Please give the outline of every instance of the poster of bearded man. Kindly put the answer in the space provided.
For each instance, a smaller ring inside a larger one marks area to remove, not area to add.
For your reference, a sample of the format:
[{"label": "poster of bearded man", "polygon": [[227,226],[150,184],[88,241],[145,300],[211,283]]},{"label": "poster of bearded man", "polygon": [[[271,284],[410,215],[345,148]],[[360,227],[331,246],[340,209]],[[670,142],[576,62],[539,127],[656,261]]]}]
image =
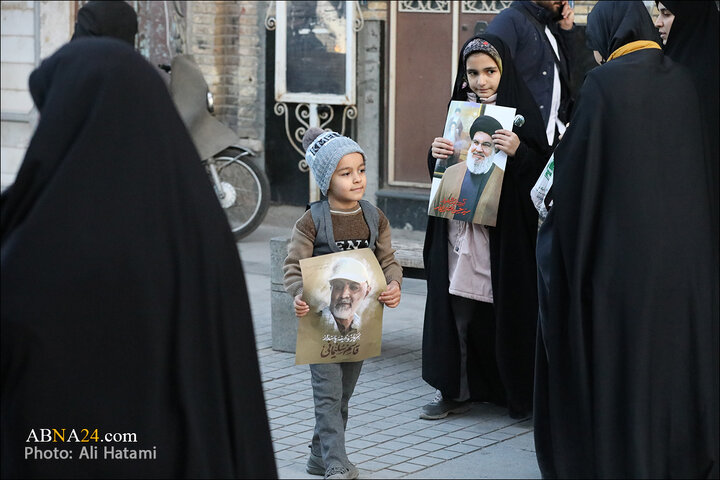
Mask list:
[{"label": "poster of bearded man", "polygon": [[433,176],[428,211],[428,215],[492,226],[496,226],[499,201],[507,158],[507,154],[497,149],[492,137],[496,130],[512,130],[515,108],[456,101],[452,101],[449,108],[443,137],[453,141],[453,155],[445,159],[437,159]]},{"label": "poster of bearded man", "polygon": [[303,281],[303,298],[311,308],[309,314],[299,319],[296,349],[296,364],[336,363],[362,360],[381,355],[383,305],[378,301],[378,297],[387,287],[383,272],[372,250],[368,248],[363,248],[302,259],[300,265]]}]

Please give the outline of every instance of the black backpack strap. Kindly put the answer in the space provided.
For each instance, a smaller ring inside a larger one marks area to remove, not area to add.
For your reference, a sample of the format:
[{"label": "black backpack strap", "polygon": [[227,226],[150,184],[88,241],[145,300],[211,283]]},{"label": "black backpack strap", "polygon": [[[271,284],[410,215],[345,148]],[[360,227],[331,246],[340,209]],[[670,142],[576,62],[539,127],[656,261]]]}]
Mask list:
[{"label": "black backpack strap", "polygon": [[379,228],[379,212],[377,207],[371,203],[365,200],[360,200],[360,205],[362,209],[363,215],[370,231],[370,236],[368,246],[374,250]]},{"label": "black backpack strap", "polygon": [[322,200],[308,204],[312,216],[316,232],[314,244],[317,252],[326,253],[325,249],[334,252],[340,251],[335,242],[332,222],[329,204],[328,200]]}]

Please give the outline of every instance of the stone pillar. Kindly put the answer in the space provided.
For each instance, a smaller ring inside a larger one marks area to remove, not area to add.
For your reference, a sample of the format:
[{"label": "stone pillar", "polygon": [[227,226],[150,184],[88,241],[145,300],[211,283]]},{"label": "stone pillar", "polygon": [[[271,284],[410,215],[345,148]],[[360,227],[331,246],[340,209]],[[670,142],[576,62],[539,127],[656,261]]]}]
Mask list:
[{"label": "stone pillar", "polygon": [[240,7],[238,25],[238,53],[239,63],[237,69],[238,94],[237,99],[237,131],[244,144],[258,153],[262,152],[264,143],[265,103],[265,80],[264,76],[265,56],[265,38],[264,17],[266,2],[250,1],[237,1]]},{"label": "stone pillar", "polygon": [[287,255],[287,248],[289,241],[289,237],[275,237],[270,240],[271,313],[271,325],[272,347],[275,350],[294,353],[296,348],[298,318],[294,316],[293,298],[286,292],[283,286],[283,277],[282,266]]},{"label": "stone pillar", "polygon": [[381,95],[382,80],[381,76],[382,22],[374,20],[366,21],[363,27],[357,34],[357,106],[358,110],[357,133],[357,141],[366,153],[367,167],[368,174],[365,198],[373,203],[377,203],[376,193],[380,185],[382,152],[381,138],[383,138],[380,120],[382,113],[383,99]]}]

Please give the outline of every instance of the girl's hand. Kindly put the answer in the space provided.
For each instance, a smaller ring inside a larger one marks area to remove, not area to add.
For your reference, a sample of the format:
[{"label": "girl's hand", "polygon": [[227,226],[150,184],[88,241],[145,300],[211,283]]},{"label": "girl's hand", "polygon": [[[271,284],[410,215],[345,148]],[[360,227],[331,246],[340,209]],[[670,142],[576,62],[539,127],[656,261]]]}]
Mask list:
[{"label": "girl's hand", "polygon": [[450,140],[440,137],[434,139],[432,146],[432,156],[437,159],[447,159],[454,151],[453,144]]},{"label": "girl's hand", "polygon": [[397,281],[393,280],[388,286],[386,290],[379,295],[378,300],[382,303],[391,308],[395,308],[399,304],[401,297],[401,292],[399,284]]},{"label": "girl's hand", "polygon": [[296,317],[300,318],[304,316],[308,313],[310,309],[307,303],[302,300],[302,295],[298,295],[294,297],[294,306]]},{"label": "girl's hand", "polygon": [[492,137],[495,144],[498,150],[505,152],[508,157],[513,157],[515,154],[520,144],[519,137],[512,131],[502,129],[500,130],[496,130]]}]

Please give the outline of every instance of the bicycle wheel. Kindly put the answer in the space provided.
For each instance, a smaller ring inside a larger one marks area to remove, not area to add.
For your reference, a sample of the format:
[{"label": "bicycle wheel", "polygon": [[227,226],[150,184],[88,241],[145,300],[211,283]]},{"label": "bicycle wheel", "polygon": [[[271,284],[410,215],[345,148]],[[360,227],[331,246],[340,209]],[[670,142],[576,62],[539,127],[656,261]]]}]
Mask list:
[{"label": "bicycle wheel", "polygon": [[236,239],[240,240],[254,231],[264,219],[269,206],[269,182],[264,172],[251,161],[251,155],[249,151],[231,147],[221,152],[212,159],[219,177],[223,191],[225,195],[220,201]]}]

